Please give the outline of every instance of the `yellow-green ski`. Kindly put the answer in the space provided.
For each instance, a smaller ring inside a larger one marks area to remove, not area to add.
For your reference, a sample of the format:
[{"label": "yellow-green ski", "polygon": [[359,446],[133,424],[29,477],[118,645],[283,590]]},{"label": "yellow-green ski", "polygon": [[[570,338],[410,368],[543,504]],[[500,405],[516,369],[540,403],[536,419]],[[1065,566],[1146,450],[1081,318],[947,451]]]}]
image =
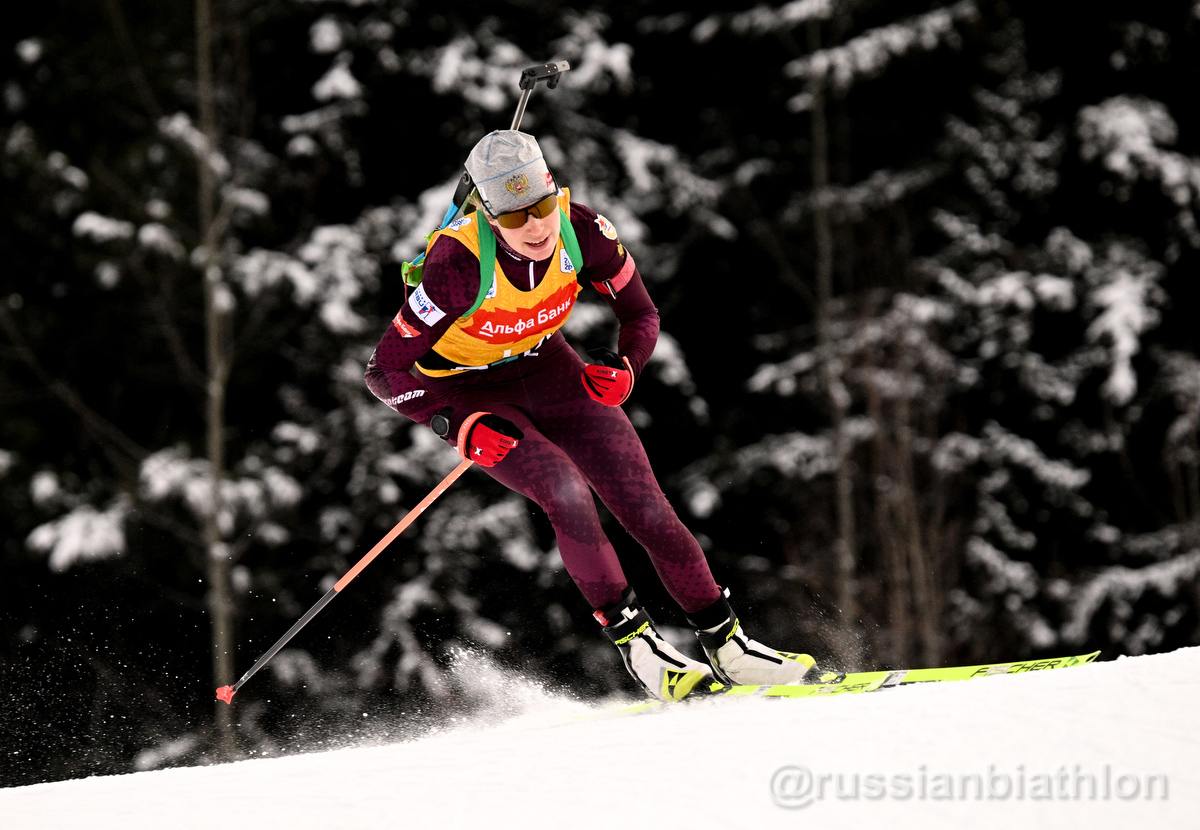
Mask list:
[{"label": "yellow-green ski", "polygon": [[[800,685],[725,685],[714,683],[708,688],[697,687],[685,700],[692,700],[717,696],[783,698],[818,697],[871,692],[921,683],[960,681],[1002,675],[1011,675],[1072,667],[1093,662],[1101,652],[1096,651],[1088,654],[1037,660],[936,668],[884,670],[846,673],[825,673],[816,682]],[[649,701],[627,707],[623,711],[633,713],[653,710],[662,705],[660,701]]]}]

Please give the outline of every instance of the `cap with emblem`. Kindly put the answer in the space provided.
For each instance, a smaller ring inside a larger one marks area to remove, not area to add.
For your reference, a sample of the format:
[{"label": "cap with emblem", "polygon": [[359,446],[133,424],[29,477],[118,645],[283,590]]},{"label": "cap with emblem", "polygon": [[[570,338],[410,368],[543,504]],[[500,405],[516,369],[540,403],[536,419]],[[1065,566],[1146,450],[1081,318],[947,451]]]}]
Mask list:
[{"label": "cap with emblem", "polygon": [[465,166],[488,212],[495,215],[527,207],[556,191],[556,186],[536,140],[533,136],[514,130],[497,130],[488,134],[475,145],[467,159]]}]

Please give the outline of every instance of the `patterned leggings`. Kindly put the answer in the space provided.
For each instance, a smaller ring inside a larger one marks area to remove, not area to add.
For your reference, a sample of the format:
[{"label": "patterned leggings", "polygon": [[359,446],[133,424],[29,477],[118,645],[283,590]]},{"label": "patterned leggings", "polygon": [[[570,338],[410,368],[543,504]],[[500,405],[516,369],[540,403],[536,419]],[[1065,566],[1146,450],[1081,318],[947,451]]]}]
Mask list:
[{"label": "patterned leggings", "polygon": [[613,547],[602,531],[592,490],[627,530],[646,550],[663,584],[685,613],[693,613],[714,603],[720,594],[701,547],[676,515],[659,486],[642,445],[630,421],[620,408],[602,406],[587,396],[579,377],[583,363],[559,335],[545,343],[537,356],[468,376],[429,380],[427,384],[459,413],[490,411],[512,420],[524,433],[524,439],[495,467],[482,469],[492,477],[538,504],[551,521],[566,570],[595,609],[617,603],[628,584]]}]

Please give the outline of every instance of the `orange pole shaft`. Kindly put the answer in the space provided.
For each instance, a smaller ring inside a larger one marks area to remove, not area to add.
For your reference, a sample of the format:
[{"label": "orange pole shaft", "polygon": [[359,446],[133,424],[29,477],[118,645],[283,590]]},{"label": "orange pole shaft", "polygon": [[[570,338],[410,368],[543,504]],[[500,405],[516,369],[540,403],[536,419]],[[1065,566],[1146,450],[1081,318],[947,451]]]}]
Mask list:
[{"label": "orange pole shaft", "polygon": [[333,590],[338,593],[343,589],[385,549],[472,465],[472,461],[468,459],[463,461],[453,470],[414,508],[334,585]]}]

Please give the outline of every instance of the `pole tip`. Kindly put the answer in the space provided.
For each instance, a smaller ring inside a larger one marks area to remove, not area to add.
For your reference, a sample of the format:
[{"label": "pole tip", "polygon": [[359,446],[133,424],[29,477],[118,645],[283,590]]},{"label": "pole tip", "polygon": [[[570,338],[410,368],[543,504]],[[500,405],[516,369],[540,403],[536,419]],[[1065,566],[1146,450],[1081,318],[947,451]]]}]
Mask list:
[{"label": "pole tip", "polygon": [[234,696],[236,692],[233,686],[228,685],[216,688],[216,699],[231,705]]}]

